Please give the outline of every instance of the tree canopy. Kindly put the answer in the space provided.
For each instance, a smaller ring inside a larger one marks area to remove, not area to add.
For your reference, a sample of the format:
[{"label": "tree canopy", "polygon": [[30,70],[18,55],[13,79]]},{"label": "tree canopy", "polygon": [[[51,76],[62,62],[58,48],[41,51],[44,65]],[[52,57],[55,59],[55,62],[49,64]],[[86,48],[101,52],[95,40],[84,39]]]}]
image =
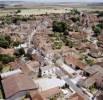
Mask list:
[{"label": "tree canopy", "polygon": [[67,31],[67,24],[65,22],[61,21],[54,21],[53,24],[53,31],[56,32],[65,32],[66,29]]}]

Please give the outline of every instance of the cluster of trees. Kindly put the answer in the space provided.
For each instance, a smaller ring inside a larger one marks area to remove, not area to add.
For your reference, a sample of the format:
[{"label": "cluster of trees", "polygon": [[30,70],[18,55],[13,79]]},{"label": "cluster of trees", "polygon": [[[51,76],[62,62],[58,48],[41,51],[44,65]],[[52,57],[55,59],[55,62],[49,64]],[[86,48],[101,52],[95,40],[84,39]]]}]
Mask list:
[{"label": "cluster of trees", "polygon": [[61,21],[54,21],[53,24],[53,31],[56,32],[65,32],[67,29],[67,24],[65,22]]},{"label": "cluster of trees", "polygon": [[12,46],[17,46],[21,43],[18,41],[13,41],[9,35],[0,35],[0,47],[4,48],[8,48]]},{"label": "cluster of trees", "polygon": [[[25,21],[32,20],[32,17],[23,16],[17,15],[14,16],[10,15],[6,15],[8,16],[4,16],[0,18],[1,21],[2,19],[2,25],[7,24],[12,24],[12,23],[16,24],[20,21]],[[18,12],[19,12],[19,11],[18,10]]]},{"label": "cluster of trees", "polygon": [[6,64],[15,60],[15,57],[4,54],[0,54],[0,61],[4,64]]},{"label": "cluster of trees", "polygon": [[4,48],[8,48],[9,47],[11,43],[11,39],[10,36],[5,36],[1,35],[0,38],[0,47]]},{"label": "cluster of trees", "polygon": [[61,37],[63,36],[62,32],[63,34],[67,29],[67,24],[65,22],[61,21],[54,21],[53,24],[53,29],[54,35],[53,35],[55,38],[53,46],[53,49],[61,49],[62,45]]},{"label": "cluster of trees", "polygon": [[78,17],[73,17],[69,18],[75,23],[75,22],[80,21],[80,18]]},{"label": "cluster of trees", "polygon": [[102,11],[98,12],[97,18],[98,17],[103,17],[103,11]]},{"label": "cluster of trees", "polygon": [[63,42],[66,46],[70,46],[68,47],[72,48],[74,44],[68,37],[68,27],[66,23],[61,21],[62,22],[58,21],[60,22],[57,21],[54,21],[53,24],[53,28],[54,34],[53,35],[55,38],[53,46],[53,49],[61,49]]},{"label": "cluster of trees", "polygon": [[70,13],[70,14],[74,15],[78,15],[76,14],[80,15],[80,12],[76,9],[75,8],[71,10]]},{"label": "cluster of trees", "polygon": [[94,32],[94,36],[96,36],[100,35],[103,28],[103,23],[100,23],[96,25],[92,27],[92,28]]}]

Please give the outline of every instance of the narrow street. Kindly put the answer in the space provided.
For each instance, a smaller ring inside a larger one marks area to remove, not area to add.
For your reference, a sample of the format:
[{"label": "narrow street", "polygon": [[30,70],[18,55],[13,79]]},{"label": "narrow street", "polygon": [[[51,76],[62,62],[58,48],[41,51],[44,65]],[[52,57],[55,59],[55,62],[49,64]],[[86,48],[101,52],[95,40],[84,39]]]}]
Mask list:
[{"label": "narrow street", "polygon": [[77,93],[83,97],[85,97],[85,100],[90,100],[88,99],[89,97],[85,94],[84,94],[82,90],[73,83],[69,78],[66,78],[64,79],[67,84],[74,89]]}]

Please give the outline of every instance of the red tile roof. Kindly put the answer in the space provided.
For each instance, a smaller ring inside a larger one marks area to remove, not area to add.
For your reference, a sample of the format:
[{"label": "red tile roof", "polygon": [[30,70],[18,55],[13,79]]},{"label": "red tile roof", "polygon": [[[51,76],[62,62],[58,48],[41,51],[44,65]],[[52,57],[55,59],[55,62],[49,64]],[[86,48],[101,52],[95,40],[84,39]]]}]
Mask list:
[{"label": "red tile roof", "polygon": [[66,63],[70,65],[71,64],[76,67],[79,67],[80,69],[84,69],[86,66],[87,65],[82,62],[77,58],[71,55],[70,55],[68,56],[67,56],[64,58]]},{"label": "red tile roof", "polygon": [[85,99],[78,94],[76,93],[71,96],[70,97],[68,100],[83,100]]},{"label": "red tile roof", "polygon": [[58,88],[60,87],[56,87],[56,88],[49,89],[45,91],[44,91],[41,93],[44,98],[46,98],[54,96],[60,93],[62,93],[62,91]]}]

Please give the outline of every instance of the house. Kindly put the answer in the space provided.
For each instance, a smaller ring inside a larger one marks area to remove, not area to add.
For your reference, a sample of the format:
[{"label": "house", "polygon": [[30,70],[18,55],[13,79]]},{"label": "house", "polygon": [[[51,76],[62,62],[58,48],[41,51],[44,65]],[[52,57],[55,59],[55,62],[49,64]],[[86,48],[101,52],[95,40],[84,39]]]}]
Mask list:
[{"label": "house", "polygon": [[90,76],[97,73],[101,73],[102,75],[103,69],[101,66],[97,65],[92,65],[94,66],[89,67],[91,66],[87,66],[84,70],[84,75]]},{"label": "house", "polygon": [[97,37],[98,41],[98,44],[97,45],[102,48],[103,48],[103,34],[102,34]]},{"label": "house", "polygon": [[5,48],[0,48],[0,54],[13,55],[15,51],[15,49],[14,48],[10,48],[4,49]]},{"label": "house", "polygon": [[103,90],[103,75],[101,76],[100,77],[96,79],[96,87],[101,90]]},{"label": "house", "polygon": [[76,47],[76,49],[80,51],[84,51],[85,52],[87,47],[86,44],[82,43],[79,43]]},{"label": "house", "polygon": [[67,64],[75,69],[82,69],[83,70],[86,66],[86,64],[85,64],[77,58],[71,55],[69,55],[65,57],[64,60],[66,64]]},{"label": "house", "polygon": [[78,83],[78,85],[89,89],[91,87],[96,84],[96,80],[98,75],[99,77],[98,73],[96,74],[95,74],[91,76],[86,79],[80,80]]},{"label": "house", "polygon": [[87,15],[89,23],[95,23],[99,21],[98,17],[96,16],[98,15],[93,14],[89,14]]},{"label": "house", "polygon": [[86,100],[77,93],[74,93],[74,94],[70,96],[68,100]]},{"label": "house", "polygon": [[98,48],[94,47],[93,48],[91,47],[89,51],[88,55],[94,58],[102,58],[103,56],[103,49],[102,48]]},{"label": "house", "polygon": [[103,100],[103,93],[101,92],[100,94],[96,96],[96,100]]},{"label": "house", "polygon": [[88,35],[88,33],[82,32],[69,32],[69,36],[74,39],[79,40],[79,41],[82,40],[86,39]]},{"label": "house", "polygon": [[42,76],[48,75],[52,74],[51,75],[56,73],[57,68],[52,66],[43,66],[45,67],[41,67],[42,72]]},{"label": "house", "polygon": [[5,99],[8,100],[14,100],[22,97],[29,93],[29,91],[34,91],[38,89],[37,85],[31,80],[31,78],[23,74],[18,74],[11,76],[3,79],[2,81],[3,91],[4,89]]},{"label": "house", "polygon": [[99,41],[103,42],[103,34],[101,34],[97,37],[98,41]]},{"label": "house", "polygon": [[61,95],[63,93],[59,87],[55,87],[55,88],[48,89],[48,90],[41,92],[42,97],[43,97],[47,100],[51,99],[49,98],[57,97]]},{"label": "house", "polygon": [[37,90],[38,91],[36,91],[31,92],[30,90],[30,95],[32,100],[45,100],[45,99],[39,91]]},{"label": "house", "polygon": [[39,67],[40,67],[40,63],[37,61],[31,61],[31,60],[26,63],[26,64],[31,71],[36,71],[34,72],[38,71]]},{"label": "house", "polygon": [[98,88],[102,89],[103,87],[103,68],[97,65],[94,65],[90,67],[86,67],[84,70],[84,75],[88,76],[87,77],[87,79],[83,80],[80,81],[79,84],[80,85],[86,88],[90,88],[91,86],[95,85],[96,88]]},{"label": "house", "polygon": [[9,64],[11,68],[11,70],[20,69],[21,69],[21,70],[24,74],[28,75],[32,72],[31,71],[27,65],[23,62],[18,59],[16,61],[9,63]]}]

